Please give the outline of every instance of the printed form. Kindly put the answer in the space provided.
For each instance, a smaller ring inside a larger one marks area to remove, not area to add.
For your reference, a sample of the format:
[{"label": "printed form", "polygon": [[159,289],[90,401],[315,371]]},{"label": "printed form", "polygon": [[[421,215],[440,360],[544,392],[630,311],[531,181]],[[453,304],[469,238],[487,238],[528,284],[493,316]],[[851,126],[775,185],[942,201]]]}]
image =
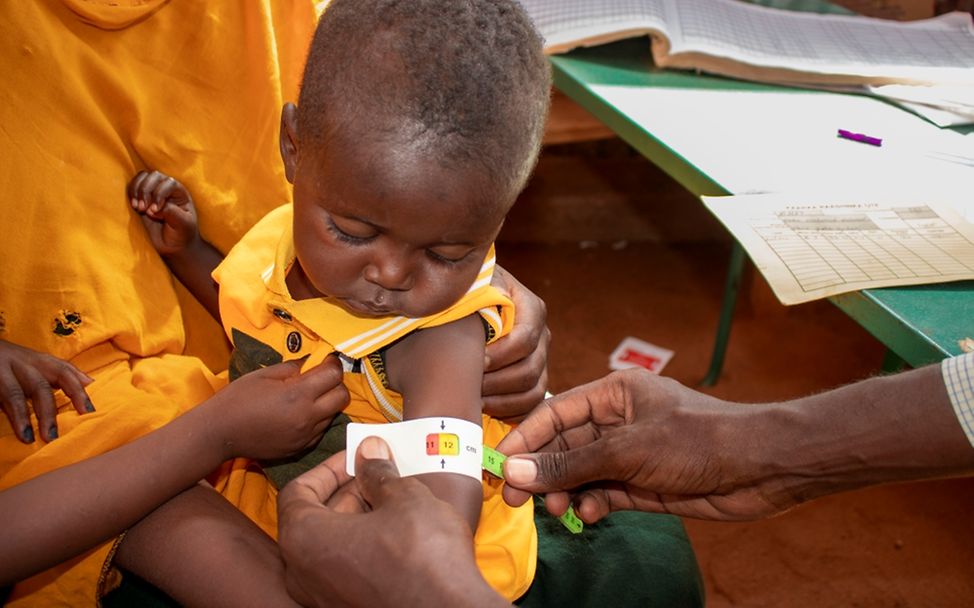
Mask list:
[{"label": "printed form", "polygon": [[948,204],[929,202],[857,202],[839,199],[829,202],[803,202],[796,197],[777,194],[760,194],[723,197],[702,197],[705,203],[742,245],[783,304],[792,305],[860,289],[974,279],[974,227]]}]

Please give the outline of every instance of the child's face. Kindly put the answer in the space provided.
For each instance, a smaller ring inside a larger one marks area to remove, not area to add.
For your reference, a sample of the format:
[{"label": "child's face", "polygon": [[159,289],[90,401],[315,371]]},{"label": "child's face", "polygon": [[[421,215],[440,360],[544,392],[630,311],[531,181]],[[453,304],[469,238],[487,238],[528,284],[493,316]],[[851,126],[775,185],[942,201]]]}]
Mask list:
[{"label": "child's face", "polygon": [[490,246],[499,231],[509,205],[489,200],[490,182],[477,168],[448,169],[417,154],[395,150],[393,146],[355,141],[342,146],[332,138],[328,152],[301,155],[294,169],[294,242],[301,273],[315,292],[336,298],[356,315],[422,317],[445,309],[461,298],[476,278]]}]

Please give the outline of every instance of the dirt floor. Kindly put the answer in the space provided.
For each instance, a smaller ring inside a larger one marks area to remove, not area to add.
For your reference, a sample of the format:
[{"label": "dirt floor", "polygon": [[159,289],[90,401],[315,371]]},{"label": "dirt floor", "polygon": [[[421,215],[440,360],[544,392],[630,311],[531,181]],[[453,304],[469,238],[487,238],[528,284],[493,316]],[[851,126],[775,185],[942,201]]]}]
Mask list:
[{"label": "dirt floor", "polygon": [[[548,302],[553,341],[550,366],[552,390],[556,392],[606,374],[609,353],[625,336],[635,336],[677,352],[663,373],[691,386],[699,382],[707,368],[719,311],[730,241],[723,229],[693,197],[618,140],[547,147],[531,184],[507,221],[498,248],[500,262]],[[882,487],[824,499],[770,520],[744,524],[685,522],[707,583],[708,606],[809,606],[974,606],[974,528],[966,521],[974,510],[974,480],[952,480]],[[884,347],[826,300],[790,308],[782,307],[752,267],[737,308],[724,373],[718,385],[705,391],[728,400],[767,402],[819,391],[879,373]]]}]

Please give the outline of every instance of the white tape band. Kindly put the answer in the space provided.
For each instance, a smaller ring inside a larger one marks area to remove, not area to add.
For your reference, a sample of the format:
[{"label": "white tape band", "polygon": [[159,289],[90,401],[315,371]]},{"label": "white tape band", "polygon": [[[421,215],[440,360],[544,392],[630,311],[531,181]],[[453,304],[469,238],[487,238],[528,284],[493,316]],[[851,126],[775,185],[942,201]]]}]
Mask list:
[{"label": "white tape band", "polygon": [[441,417],[429,417],[397,423],[375,424],[349,423],[347,427],[346,470],[351,475],[355,475],[355,454],[360,443],[368,436],[377,436],[385,440],[390,447],[401,477],[429,473],[458,473],[481,480],[483,431],[479,425],[462,419]]}]

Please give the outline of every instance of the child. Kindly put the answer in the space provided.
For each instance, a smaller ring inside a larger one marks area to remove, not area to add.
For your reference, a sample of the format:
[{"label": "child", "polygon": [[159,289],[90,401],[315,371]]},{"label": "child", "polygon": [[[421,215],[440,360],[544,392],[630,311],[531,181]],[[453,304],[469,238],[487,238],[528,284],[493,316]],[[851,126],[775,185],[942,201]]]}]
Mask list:
[{"label": "child", "polygon": [[[200,239],[191,197],[178,181],[157,172],[137,174],[128,188],[133,207],[145,215],[153,241],[174,272],[222,322],[235,347],[230,364],[231,378],[282,360],[309,356],[308,367],[336,350],[343,359],[352,402],[345,411],[357,421],[382,422],[444,415],[484,423],[484,442],[494,446],[510,428],[480,414],[485,343],[508,332],[513,320],[513,304],[489,285],[494,263],[493,244],[507,213],[525,183],[537,157],[548,101],[549,75],[539,36],[515,0],[334,0],[321,18],[308,58],[298,106],[288,104],[283,108],[280,143],[286,176],[294,186],[293,203],[271,212],[240,241],[221,264],[218,252]],[[449,473],[420,476],[436,495],[456,506],[476,532],[478,563],[492,586],[512,601],[525,592],[533,578],[537,545],[530,503],[515,510],[504,503],[497,485]]]}]

